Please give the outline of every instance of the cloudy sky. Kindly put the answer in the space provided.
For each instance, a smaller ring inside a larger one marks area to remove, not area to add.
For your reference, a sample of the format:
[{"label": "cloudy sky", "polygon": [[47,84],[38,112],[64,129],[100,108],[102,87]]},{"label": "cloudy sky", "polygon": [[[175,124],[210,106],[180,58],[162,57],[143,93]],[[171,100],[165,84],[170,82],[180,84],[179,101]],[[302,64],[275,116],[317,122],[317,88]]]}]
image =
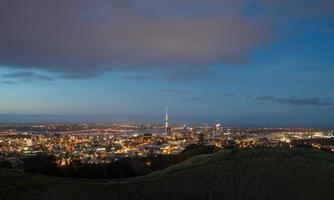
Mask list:
[{"label": "cloudy sky", "polygon": [[130,116],[159,116],[163,114],[165,104],[169,104],[170,115],[181,116],[188,121],[205,122],[223,121],[228,124],[294,125],[334,125],[334,0],[208,0],[204,1],[190,0],[44,0],[1,0],[0,5],[0,115],[43,114],[51,115]]}]

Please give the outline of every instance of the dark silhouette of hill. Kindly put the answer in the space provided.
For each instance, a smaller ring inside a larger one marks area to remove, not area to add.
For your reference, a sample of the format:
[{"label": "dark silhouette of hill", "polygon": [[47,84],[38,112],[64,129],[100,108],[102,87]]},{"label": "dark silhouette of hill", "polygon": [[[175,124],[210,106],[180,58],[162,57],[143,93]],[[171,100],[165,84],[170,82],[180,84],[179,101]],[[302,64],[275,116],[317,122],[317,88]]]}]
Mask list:
[{"label": "dark silhouette of hill", "polygon": [[210,155],[200,155],[168,168],[143,177],[114,180],[94,180],[51,177],[8,170],[0,170],[0,199],[30,199],[34,200],[43,199],[53,200],[72,199],[96,200],[101,199],[128,199],[132,200],[141,199],[145,200],[154,199],[214,199],[237,200],[334,200],[334,156],[328,153],[306,148],[298,148],[296,149],[247,149],[243,150],[231,149],[226,149]]}]

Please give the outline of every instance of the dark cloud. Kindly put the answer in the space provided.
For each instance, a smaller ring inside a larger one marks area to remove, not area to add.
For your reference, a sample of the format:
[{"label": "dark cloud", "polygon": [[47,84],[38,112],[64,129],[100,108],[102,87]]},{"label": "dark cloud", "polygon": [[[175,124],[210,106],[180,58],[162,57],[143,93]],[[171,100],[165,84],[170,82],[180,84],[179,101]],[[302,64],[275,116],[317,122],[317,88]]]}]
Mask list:
[{"label": "dark cloud", "polygon": [[10,85],[15,85],[17,83],[13,81],[2,81],[3,84]]},{"label": "dark cloud", "polygon": [[123,78],[128,80],[143,81],[150,80],[154,80],[155,78],[151,76],[141,75],[125,75],[127,76],[123,76]]},{"label": "dark cloud", "polygon": [[[82,0],[78,1],[58,0],[35,0],[29,1],[5,0],[0,2],[0,65],[24,69],[40,69],[60,73],[63,78],[84,78],[94,76],[106,71],[150,70],[155,69],[169,71],[171,78],[180,73],[189,74],[196,68],[198,75],[211,66],[218,63],[241,63],[246,62],[249,56],[254,49],[267,43],[271,37],[269,28],[264,24],[255,20],[250,20],[239,15],[231,16],[212,15],[206,12],[188,17],[181,16],[176,13],[171,16],[167,13],[155,16],[144,13],[146,3],[135,3],[131,1],[94,1]],[[192,8],[193,4],[178,3],[174,1],[173,5],[181,10]],[[189,15],[195,12],[190,9]]]},{"label": "dark cloud", "polygon": [[190,101],[201,101],[205,98],[199,97],[193,97],[186,100]]},{"label": "dark cloud", "polygon": [[168,93],[183,94],[187,94],[191,92],[187,90],[170,89],[161,89],[163,90],[159,90],[164,93]]},{"label": "dark cloud", "polygon": [[95,76],[106,71],[161,70],[167,72],[167,78],[178,79],[202,75],[211,70],[215,64],[233,64],[246,62],[255,49],[267,44],[273,39],[272,22],[267,20],[268,15],[275,15],[271,19],[281,15],[289,17],[290,13],[299,13],[298,16],[308,16],[331,15],[333,1],[325,0],[297,0],[298,4],[287,0],[256,0],[252,1],[244,0],[216,0],[200,1],[190,0],[182,1],[172,0],[168,1],[156,0],[141,1],[137,0],[117,0],[113,1],[99,0],[95,1],[85,0],[1,0],[0,5],[0,65],[27,70],[34,69],[50,71],[57,73],[63,78],[87,78]]},{"label": "dark cloud", "polygon": [[327,101],[323,101],[319,98],[305,98],[287,97],[279,97],[271,96],[267,95],[269,96],[259,96],[255,98],[256,100],[274,103],[278,103],[296,105],[305,105],[324,106],[333,106],[334,104],[334,102]]},{"label": "dark cloud", "polygon": [[[38,74],[28,71],[19,71],[21,72],[16,72],[5,74],[4,73],[3,78],[10,79],[12,79],[26,82],[30,82],[35,80],[36,81],[50,81],[54,79],[54,78],[51,77],[46,75]],[[11,82],[13,81],[8,81]]]}]

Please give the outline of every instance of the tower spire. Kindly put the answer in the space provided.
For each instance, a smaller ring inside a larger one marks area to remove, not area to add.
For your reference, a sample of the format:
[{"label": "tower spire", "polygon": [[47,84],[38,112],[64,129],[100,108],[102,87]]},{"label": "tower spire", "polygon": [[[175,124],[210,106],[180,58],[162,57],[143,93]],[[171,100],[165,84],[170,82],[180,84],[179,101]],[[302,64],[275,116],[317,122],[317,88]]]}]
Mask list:
[{"label": "tower spire", "polygon": [[168,117],[168,107],[166,104],[166,109],[165,113],[166,111],[165,116],[165,132],[167,135],[169,130]]}]

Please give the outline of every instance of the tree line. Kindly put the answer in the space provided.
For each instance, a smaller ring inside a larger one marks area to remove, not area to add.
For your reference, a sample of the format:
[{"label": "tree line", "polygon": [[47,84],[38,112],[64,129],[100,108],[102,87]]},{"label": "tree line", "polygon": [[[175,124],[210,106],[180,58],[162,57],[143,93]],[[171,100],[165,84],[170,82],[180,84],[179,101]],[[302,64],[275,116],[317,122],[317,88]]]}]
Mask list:
[{"label": "tree line", "polygon": [[[200,154],[208,154],[213,153],[219,150],[217,147],[209,145],[199,144],[192,144],[187,147],[180,153],[176,155],[154,155],[152,154],[146,157],[122,157],[110,163],[102,164],[94,164],[82,163],[78,160],[75,160],[65,166],[59,166],[56,162],[56,158],[52,155],[39,154],[34,156],[28,156],[21,158],[22,162],[17,168],[26,172],[43,174],[51,176],[85,178],[125,178],[145,175],[168,167]],[[0,168],[5,168],[7,169],[12,168],[11,163],[7,161],[0,162]]]}]

